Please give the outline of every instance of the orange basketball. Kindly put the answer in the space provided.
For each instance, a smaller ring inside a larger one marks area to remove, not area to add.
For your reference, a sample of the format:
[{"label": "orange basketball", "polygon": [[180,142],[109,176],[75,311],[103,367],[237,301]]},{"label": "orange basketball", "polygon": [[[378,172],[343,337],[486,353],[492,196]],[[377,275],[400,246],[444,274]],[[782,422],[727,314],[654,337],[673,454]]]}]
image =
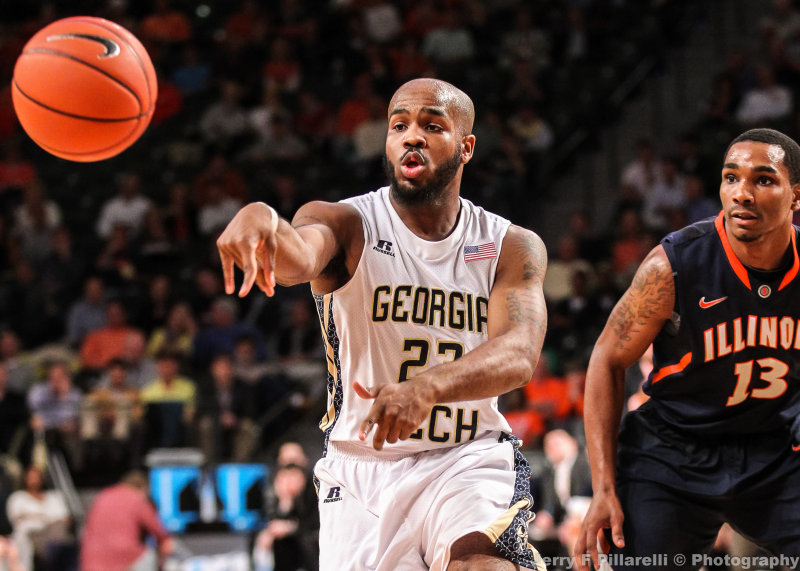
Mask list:
[{"label": "orange basketball", "polygon": [[81,16],[59,20],[43,28],[28,41],[17,61],[14,70],[12,94],[15,111],[25,131],[41,147],[52,154],[70,160],[84,162],[98,161],[117,155],[135,142],[147,128],[153,113],[157,96],[156,74],[148,54],[136,37],[121,26],[102,18]]}]

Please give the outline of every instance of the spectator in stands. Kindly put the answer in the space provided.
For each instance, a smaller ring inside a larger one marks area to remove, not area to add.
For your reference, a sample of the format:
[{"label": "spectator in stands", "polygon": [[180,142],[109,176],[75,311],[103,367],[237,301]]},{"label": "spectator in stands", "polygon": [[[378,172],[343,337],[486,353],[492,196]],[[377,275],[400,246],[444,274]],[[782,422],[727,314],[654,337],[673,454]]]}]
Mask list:
[{"label": "spectator in stands", "polygon": [[50,252],[42,261],[39,267],[39,274],[43,288],[47,295],[49,310],[59,322],[57,328],[58,334],[63,335],[65,329],[64,316],[64,310],[80,295],[83,281],[87,271],[87,261],[81,248],[74,247],[71,231],[65,226],[60,226],[53,231],[51,239]]},{"label": "spectator in stands", "polygon": [[554,138],[552,130],[549,125],[539,114],[535,107],[529,103],[520,103],[517,107],[516,111],[513,116],[509,119],[508,124],[510,129],[520,141],[526,154],[533,154],[540,153],[548,149],[553,143]]},{"label": "spectator in stands", "polygon": [[36,372],[33,360],[30,355],[23,352],[18,335],[14,332],[9,330],[0,331],[0,357],[7,374],[7,385],[10,389],[23,394],[26,394],[36,381]]},{"label": "spectator in stands", "polygon": [[319,323],[313,310],[306,298],[298,297],[291,300],[288,305],[287,315],[278,331],[277,340],[277,356],[282,363],[291,363],[302,362],[318,358],[322,349],[322,338],[319,327]]},{"label": "spectator in stands", "polygon": [[154,10],[144,18],[139,30],[140,37],[145,41],[151,43],[162,44],[185,43],[192,37],[192,29],[191,22],[185,14],[171,6],[170,0],[155,0]]},{"label": "spectator in stands", "polygon": [[79,432],[81,408],[83,396],[80,390],[73,386],[72,376],[66,364],[58,362],[49,366],[46,380],[33,386],[26,397],[31,417],[30,423],[34,432],[43,432],[46,441],[51,450],[58,450],[63,453],[69,466],[73,469],[73,473],[78,473],[83,469],[82,446]]},{"label": "spectator in stands", "polygon": [[8,373],[4,363],[0,361],[0,453],[14,457],[19,458],[26,435],[29,419],[29,415],[24,394],[14,390],[8,386]]},{"label": "spectator in stands", "polygon": [[87,334],[105,326],[107,313],[104,284],[101,278],[94,276],[89,276],[84,283],[83,297],[72,304],[69,309],[67,319],[67,341],[71,347],[76,348],[82,344]]},{"label": "spectator in stands", "polygon": [[181,262],[181,253],[178,249],[178,245],[172,240],[165,223],[162,211],[156,207],[152,207],[146,214],[141,237],[137,242],[135,254],[137,271],[147,277],[154,276],[158,274],[174,274],[176,266]]},{"label": "spectator in stands", "polygon": [[170,277],[165,274],[154,275],[147,283],[147,295],[145,299],[140,302],[140,308],[138,312],[137,324],[141,327],[144,332],[149,333],[166,322],[169,312],[174,303],[173,294],[173,283]]},{"label": "spectator in stands", "polygon": [[656,231],[661,235],[666,228],[670,212],[684,207],[686,199],[685,194],[685,177],[679,172],[677,158],[673,156],[666,156],[660,162],[661,175],[655,183],[648,188],[644,197],[643,218],[647,227]]},{"label": "spectator in stands", "polygon": [[196,268],[193,278],[193,283],[194,287],[189,291],[189,301],[198,324],[201,327],[208,325],[212,322],[212,308],[216,300],[224,294],[223,285],[222,280],[217,269],[206,266]]},{"label": "spectator in stands", "polygon": [[271,117],[268,134],[256,141],[244,151],[242,158],[252,163],[281,166],[287,163],[296,164],[308,155],[308,144],[292,130],[292,119],[285,113],[278,113]]},{"label": "spectator in stands", "polygon": [[616,230],[616,236],[613,240],[611,250],[613,271],[620,284],[629,283],[636,268],[653,246],[654,240],[652,236],[646,232],[642,224],[639,212],[634,209],[625,209],[620,215]]},{"label": "spectator in stands", "polygon": [[718,199],[714,200],[708,197],[704,187],[703,180],[697,176],[688,176],[685,182],[685,201],[684,208],[686,213],[687,223],[690,224],[717,214],[720,210],[721,206]]},{"label": "spectator in stands", "polygon": [[259,434],[256,423],[259,402],[256,388],[235,376],[232,360],[230,354],[219,354],[214,357],[210,364],[209,375],[200,386],[198,401],[198,427],[200,444],[207,460],[212,463],[228,461],[239,462],[247,462],[252,460]]},{"label": "spectator in stands", "polygon": [[534,25],[533,7],[528,4],[522,3],[516,7],[513,19],[513,29],[503,35],[503,40],[501,52],[501,66],[510,67],[514,61],[525,60],[531,63],[530,69],[533,77],[550,65],[550,41],[546,32]]},{"label": "spectator in stands", "polygon": [[19,551],[19,559],[24,569],[30,571],[71,571],[75,566],[65,567],[50,565],[57,563],[47,557],[54,554],[53,547],[69,543],[72,539],[69,527],[71,522],[70,513],[63,495],[57,490],[46,490],[44,475],[40,469],[32,466],[25,471],[24,488],[11,493],[6,505],[6,509],[13,528],[12,536]]},{"label": "spectator in stands", "polygon": [[106,367],[112,359],[124,356],[126,343],[129,336],[139,330],[128,325],[126,311],[121,301],[115,300],[109,302],[106,308],[106,322],[105,326],[92,331],[86,336],[80,348],[81,361],[84,368],[90,371],[98,371]]},{"label": "spectator in stands", "polygon": [[[154,507],[148,497],[148,481],[146,475],[139,471],[132,471],[125,474],[117,484],[101,491],[94,500],[89,509],[81,547],[80,559],[82,571],[144,571],[155,570],[158,566],[158,556],[167,557],[174,549],[174,540],[165,530]],[[145,540],[146,536],[152,536],[158,544],[158,555]]]},{"label": "spectator in stands", "polygon": [[578,242],[570,235],[564,235],[558,241],[556,252],[549,260],[547,273],[543,285],[543,290],[548,301],[555,304],[572,296],[575,292],[573,286],[573,277],[575,273],[580,272],[591,282],[593,274],[593,270],[589,262],[579,257]]},{"label": "spectator in stands", "polygon": [[463,25],[460,15],[454,8],[448,8],[441,15],[440,24],[432,29],[425,35],[422,48],[423,54],[439,68],[451,69],[455,66],[462,64],[474,57],[476,49],[471,32]]},{"label": "spectator in stands", "polygon": [[200,132],[205,142],[210,145],[214,145],[218,148],[229,150],[240,143],[242,137],[246,135],[248,126],[246,110],[241,102],[243,95],[243,87],[239,82],[229,79],[222,79],[219,84],[219,96],[201,115],[199,125]]},{"label": "spectator in stands", "polygon": [[194,420],[196,407],[196,385],[191,379],[179,375],[179,356],[164,350],[157,358],[157,376],[141,390],[140,397],[146,408],[148,429],[155,432],[148,437],[150,443],[162,447],[179,446],[187,442],[187,429]]},{"label": "spectator in stands", "polygon": [[182,180],[178,180],[169,187],[169,201],[164,210],[164,222],[171,240],[177,245],[184,245],[190,242],[190,240],[195,234],[195,220],[196,216],[195,209],[190,200],[189,184]]},{"label": "spectator in stands", "polygon": [[83,402],[81,418],[81,434],[86,450],[87,464],[90,472],[119,473],[128,468],[137,466],[140,455],[141,425],[143,412],[138,389],[129,384],[127,376],[127,366],[122,359],[113,359],[98,383],[97,388],[88,393]]},{"label": "spectator in stands", "polygon": [[296,92],[302,79],[302,67],[293,53],[292,44],[284,37],[279,36],[273,40],[270,46],[268,58],[263,67],[263,81],[268,88],[276,88],[278,92],[289,93]]},{"label": "spectator in stands", "polygon": [[317,569],[317,550],[314,546],[316,541],[313,530],[318,525],[316,501],[310,505],[304,492],[307,485],[307,474],[302,467],[292,464],[288,464],[278,469],[268,495],[268,524],[258,535],[255,542],[254,559],[257,570],[273,568],[275,571],[299,569]]},{"label": "spectator in stands", "polygon": [[127,371],[127,381],[130,386],[140,390],[153,379],[157,376],[156,363],[154,358],[147,353],[147,341],[145,336],[141,330],[133,330],[126,338],[124,342],[124,350],[121,358],[125,363]]},{"label": "spectator in stands", "polygon": [[216,184],[209,184],[206,188],[206,200],[204,205],[198,210],[197,227],[201,235],[214,238],[227,224],[231,220],[242,205],[242,203],[235,199],[226,195],[223,187]]},{"label": "spectator in stands", "polygon": [[521,440],[523,449],[527,450],[536,448],[540,443],[540,438],[545,430],[541,416],[536,412],[528,408],[526,395],[524,388],[518,388],[500,396],[499,405],[504,416],[508,422],[514,435]]},{"label": "spectator in stands", "polygon": [[210,83],[211,71],[209,64],[202,59],[195,45],[188,43],[182,49],[180,62],[172,72],[170,77],[171,81],[184,97],[189,97],[200,94],[206,91]]},{"label": "spectator in stands", "polygon": [[788,118],[793,109],[792,93],[788,88],[775,82],[774,73],[769,67],[763,65],[756,67],[756,86],[745,93],[736,111],[736,119],[743,126],[761,125],[768,122],[773,122]]},{"label": "spectator in stands", "polygon": [[[572,410],[567,383],[564,378],[554,375],[551,370],[550,359],[545,353],[541,355],[530,382],[524,387],[527,401],[527,408],[539,414],[541,421],[541,426],[545,429],[557,428],[567,421]],[[543,432],[535,435],[538,439],[543,436]]]},{"label": "spectator in stands", "polygon": [[226,297],[220,297],[213,302],[211,313],[211,319],[208,325],[201,327],[195,339],[195,344],[193,353],[196,363],[201,366],[205,366],[216,353],[232,353],[236,342],[241,336],[249,336],[255,344],[257,358],[262,361],[266,356],[266,345],[262,335],[256,328],[249,324],[238,320],[238,307],[234,301]]},{"label": "spectator in stands", "polygon": [[660,181],[661,173],[652,143],[646,139],[640,139],[636,145],[636,158],[624,166],[621,177],[621,182],[622,186],[629,188],[642,200],[648,193],[648,190]]},{"label": "spectator in stands", "polygon": [[16,209],[12,234],[19,241],[20,253],[33,263],[41,261],[50,253],[53,234],[60,224],[62,220],[60,208],[54,201],[47,198],[41,182],[35,179],[24,188],[22,204]]},{"label": "spectator in stands", "polygon": [[102,277],[109,288],[122,292],[127,292],[135,287],[138,276],[135,242],[132,237],[130,228],[118,224],[113,229],[110,237],[101,250],[94,263],[94,270]]},{"label": "spectator in stands", "polygon": [[130,171],[121,171],[116,178],[118,192],[116,196],[108,200],[102,205],[96,228],[98,236],[104,240],[109,242],[116,227],[121,226],[128,229],[131,237],[138,236],[147,212],[152,206],[151,201],[140,193],[140,178],[137,173]]},{"label": "spectator in stands", "polygon": [[164,350],[179,354],[182,361],[187,361],[191,358],[193,345],[197,327],[191,307],[185,302],[178,302],[171,307],[164,325],[153,330],[147,345],[147,355],[154,356]]},{"label": "spectator in stands", "polygon": [[[541,482],[541,492],[537,502],[538,509],[533,524],[535,534],[541,536],[558,536],[557,529],[565,519],[570,500],[576,496],[585,497],[592,497],[591,476],[588,459],[583,451],[579,449],[576,439],[564,429],[554,429],[544,435],[544,450],[547,463],[544,472],[537,476]],[[568,554],[572,544],[563,546],[564,550],[563,554]]]},{"label": "spectator in stands", "polygon": [[[25,188],[36,181],[37,175],[35,167],[24,155],[21,148],[20,139],[17,137],[3,139],[2,150],[2,155],[0,155],[0,197],[5,197],[7,192],[11,189],[17,190]],[[11,207],[6,201],[0,198],[0,204]]]},{"label": "spectator in stands", "polygon": [[225,153],[221,152],[215,152],[208,157],[207,165],[199,173],[193,181],[193,194],[192,199],[196,208],[200,208],[208,202],[208,188],[212,186],[222,187],[225,195],[243,203],[248,199],[248,188],[247,183],[241,170],[230,162]]}]

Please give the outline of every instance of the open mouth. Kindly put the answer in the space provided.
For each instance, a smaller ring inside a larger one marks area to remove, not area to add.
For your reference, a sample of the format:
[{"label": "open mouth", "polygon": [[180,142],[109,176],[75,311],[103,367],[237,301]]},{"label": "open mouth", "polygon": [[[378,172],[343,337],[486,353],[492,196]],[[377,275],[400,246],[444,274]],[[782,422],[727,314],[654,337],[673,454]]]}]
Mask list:
[{"label": "open mouth", "polygon": [[401,160],[401,171],[406,178],[414,178],[419,175],[423,168],[425,163],[424,157],[419,153],[415,151],[410,151],[405,154]]}]

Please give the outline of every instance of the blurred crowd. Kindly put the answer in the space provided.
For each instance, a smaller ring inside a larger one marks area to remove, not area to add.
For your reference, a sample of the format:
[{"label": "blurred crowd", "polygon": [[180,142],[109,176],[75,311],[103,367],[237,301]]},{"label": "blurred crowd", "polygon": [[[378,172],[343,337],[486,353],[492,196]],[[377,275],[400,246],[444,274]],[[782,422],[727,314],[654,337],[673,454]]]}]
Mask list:
[{"label": "blurred crowd", "polygon": [[[463,195],[534,230],[539,204],[548,201],[548,174],[575,125],[601,126],[603,86],[624,76],[638,48],[664,58],[664,46],[679,42],[682,21],[709,17],[698,3],[676,0],[431,1],[381,0],[181,1],[74,0],[17,2],[0,0],[0,299],[0,452],[7,468],[37,488],[36,477],[18,466],[35,466],[40,445],[61,452],[79,486],[106,486],[137,467],[154,447],[199,447],[210,462],[268,460],[293,422],[313,423],[324,408],[324,356],[316,311],[307,287],[281,288],[275,298],[225,296],[214,240],[244,202],[264,199],[286,218],[309,199],[335,200],[382,186],[386,104],[397,85],[410,78],[429,74],[455,83],[475,99],[477,148],[463,181]],[[774,126],[797,138],[800,133],[800,13],[792,0],[765,2],[756,35],[732,49],[713,73],[713,88],[698,105],[693,126],[677,140],[631,141],[618,185],[601,193],[617,207],[612,222],[604,228],[579,204],[564,222],[562,235],[547,241],[550,262],[545,287],[550,316],[545,351],[530,385],[501,398],[500,403],[534,464],[539,511],[533,537],[558,551],[568,544],[592,489],[582,447],[583,386],[588,355],[611,310],[641,260],[666,232],[717,213],[720,158],[729,139],[749,126]],[[48,22],[76,13],[102,16],[128,27],[145,43],[159,74],[159,101],[152,124],[140,142],[117,158],[97,164],[73,164],[44,154],[22,132],[13,115],[9,85],[15,60],[27,38]],[[646,360],[629,372],[628,395],[631,409],[646,400],[639,387],[650,371]],[[277,535],[293,528],[277,524],[257,542],[266,569]],[[276,486],[293,490],[298,480],[288,473]]]}]

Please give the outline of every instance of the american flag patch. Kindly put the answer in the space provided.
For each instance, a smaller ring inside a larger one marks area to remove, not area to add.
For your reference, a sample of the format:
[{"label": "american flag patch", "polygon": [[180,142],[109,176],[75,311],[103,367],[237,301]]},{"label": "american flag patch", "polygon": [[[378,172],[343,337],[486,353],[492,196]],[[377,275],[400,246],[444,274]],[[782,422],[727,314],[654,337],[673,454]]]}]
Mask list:
[{"label": "american flag patch", "polygon": [[465,262],[475,261],[485,259],[492,259],[497,257],[497,250],[494,242],[484,243],[485,244],[466,246],[464,248],[464,258]]}]

